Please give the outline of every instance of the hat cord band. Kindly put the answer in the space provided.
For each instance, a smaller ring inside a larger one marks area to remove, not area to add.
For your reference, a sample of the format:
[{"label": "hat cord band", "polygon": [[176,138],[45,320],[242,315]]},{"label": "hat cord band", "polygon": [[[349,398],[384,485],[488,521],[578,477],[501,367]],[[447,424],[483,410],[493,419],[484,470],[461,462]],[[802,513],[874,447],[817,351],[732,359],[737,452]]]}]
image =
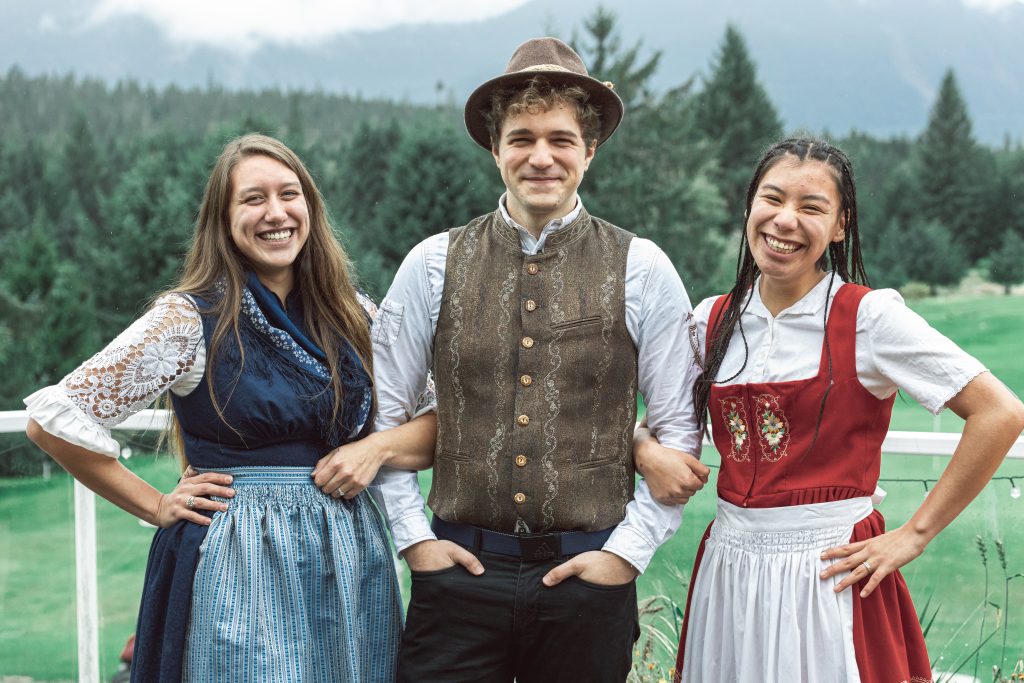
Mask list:
[{"label": "hat cord band", "polygon": [[576,73],[562,66],[553,64],[542,64],[538,65],[529,66],[519,70],[519,73],[537,71],[554,71],[570,73]]}]

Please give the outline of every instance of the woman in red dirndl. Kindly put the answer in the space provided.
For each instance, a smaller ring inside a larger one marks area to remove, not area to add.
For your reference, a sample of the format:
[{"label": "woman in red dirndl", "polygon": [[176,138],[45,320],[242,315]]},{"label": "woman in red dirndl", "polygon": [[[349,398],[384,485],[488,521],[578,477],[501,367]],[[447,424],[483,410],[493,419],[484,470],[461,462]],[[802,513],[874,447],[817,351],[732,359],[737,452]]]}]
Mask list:
[{"label": "woman in red dirndl", "polygon": [[[983,488],[1024,426],[1024,405],[976,361],[906,308],[895,291],[868,289],[860,252],[854,179],[850,162],[839,149],[818,140],[790,139],[773,146],[761,160],[747,193],[745,231],[736,283],[729,294],[702,302],[690,323],[695,349],[703,351],[703,375],[693,391],[697,415],[710,416],[713,438],[721,456],[717,514],[700,545],[691,582],[676,669],[676,681],[924,683],[933,680],[924,640],[900,567],[913,559]],[[895,392],[901,388],[935,413],[947,406],[966,420],[963,437],[942,477],[909,521],[888,533],[871,500],[877,500],[882,441],[887,433]],[[665,458],[668,451],[641,437],[637,441],[638,467],[647,458]]]}]

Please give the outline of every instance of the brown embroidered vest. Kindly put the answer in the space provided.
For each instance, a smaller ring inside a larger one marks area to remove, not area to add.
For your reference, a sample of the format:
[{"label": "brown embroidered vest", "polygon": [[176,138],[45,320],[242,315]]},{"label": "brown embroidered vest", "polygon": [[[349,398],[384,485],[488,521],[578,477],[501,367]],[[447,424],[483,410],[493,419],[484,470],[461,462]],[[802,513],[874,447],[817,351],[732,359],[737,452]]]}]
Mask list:
[{"label": "brown embroidered vest", "polygon": [[625,323],[625,277],[628,248],[633,235],[582,211],[574,222],[549,235],[542,253],[524,256],[517,231],[496,212],[450,231],[444,289],[434,341],[433,369],[438,397],[438,436],[429,506],[445,521],[468,523],[499,531],[600,530],[619,523],[633,494],[632,433],[636,415],[637,353]]}]

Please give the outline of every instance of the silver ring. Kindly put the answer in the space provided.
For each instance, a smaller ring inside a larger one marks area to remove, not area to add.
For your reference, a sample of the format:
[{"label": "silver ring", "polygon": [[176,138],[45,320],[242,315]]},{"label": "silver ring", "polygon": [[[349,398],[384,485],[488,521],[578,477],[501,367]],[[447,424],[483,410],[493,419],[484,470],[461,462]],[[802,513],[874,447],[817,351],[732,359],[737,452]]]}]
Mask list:
[{"label": "silver ring", "polygon": [[872,573],[872,568],[868,562],[869,561],[865,561],[861,563],[866,569],[868,573]]},{"label": "silver ring", "polygon": [[185,505],[188,509],[193,510],[195,509],[195,496],[189,496],[186,501]]}]

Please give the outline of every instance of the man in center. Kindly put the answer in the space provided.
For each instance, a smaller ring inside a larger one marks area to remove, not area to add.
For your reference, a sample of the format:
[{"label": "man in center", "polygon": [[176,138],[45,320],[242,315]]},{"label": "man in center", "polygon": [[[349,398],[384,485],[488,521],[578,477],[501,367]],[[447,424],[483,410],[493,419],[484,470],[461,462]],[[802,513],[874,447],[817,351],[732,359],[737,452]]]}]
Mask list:
[{"label": "man in center", "polygon": [[686,453],[699,453],[700,441],[689,398],[695,372],[685,322],[692,307],[670,260],[652,243],[588,214],[576,192],[584,174],[623,117],[623,106],[611,85],[591,78],[576,52],[555,38],[529,40],[515,51],[505,73],[479,86],[466,103],[465,118],[470,137],[492,154],[506,188],[495,211],[421,242],[406,257],[382,305],[374,330],[374,358],[379,406],[377,429],[385,429],[410,420],[429,370],[433,370],[438,398],[438,435],[429,505],[435,516],[428,524],[415,473],[383,470],[373,487],[412,575],[412,592],[399,663],[399,681],[452,681],[624,681],[630,669],[632,645],[639,635],[635,579],[681,522],[681,507],[657,504],[645,480],[636,485],[631,450],[639,390],[646,402],[648,426],[663,444],[682,451],[666,468],[686,499],[706,482],[708,469]]}]

